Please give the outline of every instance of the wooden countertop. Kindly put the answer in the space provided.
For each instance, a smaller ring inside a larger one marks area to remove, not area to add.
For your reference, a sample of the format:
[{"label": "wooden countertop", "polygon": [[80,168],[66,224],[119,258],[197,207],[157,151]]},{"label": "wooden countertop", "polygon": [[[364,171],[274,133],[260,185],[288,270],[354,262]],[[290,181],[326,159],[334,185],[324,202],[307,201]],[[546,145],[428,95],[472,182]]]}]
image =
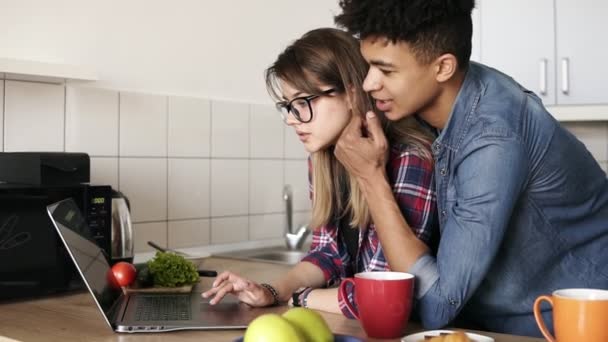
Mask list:
[{"label": "wooden countertop", "polygon": [[[231,341],[243,335],[244,330],[204,331],[187,331],[141,334],[121,334],[113,332],[104,321],[93,300],[87,292],[82,293],[9,303],[0,303],[0,342],[3,336],[21,341],[118,341],[122,342],[139,341],[151,342],[162,341]],[[290,267],[282,265],[217,258],[202,259],[200,268],[219,270],[230,270],[257,281],[273,281]],[[345,318],[341,315],[321,312],[334,333],[352,335],[365,339],[366,336],[358,321]],[[493,337],[496,342],[539,342],[545,340],[541,339],[482,332],[482,334]],[[268,309],[278,313],[288,310],[286,306]],[[419,325],[411,324],[407,329],[414,332],[421,330]],[[211,278],[203,278],[202,287],[207,288],[211,282]],[[369,338],[365,341],[375,341]]]}]

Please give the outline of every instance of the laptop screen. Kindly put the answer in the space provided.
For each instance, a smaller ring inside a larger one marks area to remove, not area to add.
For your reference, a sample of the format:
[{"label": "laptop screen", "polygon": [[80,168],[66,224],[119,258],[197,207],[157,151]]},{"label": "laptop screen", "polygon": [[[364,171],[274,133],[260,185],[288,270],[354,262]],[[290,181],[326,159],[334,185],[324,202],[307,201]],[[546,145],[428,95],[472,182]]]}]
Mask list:
[{"label": "laptop screen", "polygon": [[109,317],[113,317],[112,312],[114,303],[116,303],[121,294],[121,289],[111,285],[110,281],[113,280],[111,270],[103,251],[94,241],[87,225],[80,210],[72,199],[67,199],[62,201],[48,206],[48,212],[62,240],[75,263],[89,290],[93,295],[98,306],[103,312],[107,322],[112,327]]}]

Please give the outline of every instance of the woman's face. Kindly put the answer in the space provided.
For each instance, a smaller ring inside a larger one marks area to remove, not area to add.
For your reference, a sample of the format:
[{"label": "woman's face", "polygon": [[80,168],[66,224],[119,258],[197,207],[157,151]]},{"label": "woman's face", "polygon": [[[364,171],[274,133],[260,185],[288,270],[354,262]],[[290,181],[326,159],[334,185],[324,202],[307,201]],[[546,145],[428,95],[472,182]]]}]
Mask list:
[{"label": "woman's face", "polygon": [[[312,118],[310,122],[304,123],[300,122],[291,112],[287,115],[285,121],[287,125],[293,128],[308,152],[313,153],[327,148],[335,144],[341,133],[350,121],[351,115],[351,107],[346,95],[342,93],[331,92],[331,93],[317,97],[309,101],[312,112]],[[284,101],[289,102],[296,98],[300,98],[308,96],[312,94],[302,92],[294,88],[288,82],[280,81],[281,87],[283,93]],[[321,85],[320,90],[325,91],[333,87]],[[306,101],[296,101],[293,106],[298,106],[297,102],[304,106]]]}]

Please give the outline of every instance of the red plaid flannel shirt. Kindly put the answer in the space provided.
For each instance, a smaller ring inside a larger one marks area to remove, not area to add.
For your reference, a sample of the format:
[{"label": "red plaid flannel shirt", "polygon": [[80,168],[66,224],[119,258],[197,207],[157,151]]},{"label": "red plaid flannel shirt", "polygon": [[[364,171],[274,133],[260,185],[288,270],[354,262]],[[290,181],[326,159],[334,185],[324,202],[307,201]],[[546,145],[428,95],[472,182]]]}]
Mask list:
[{"label": "red plaid flannel shirt", "polygon": [[[395,198],[407,222],[418,238],[429,245],[433,243],[439,234],[433,174],[433,161],[423,159],[412,148],[402,144],[398,144],[391,147],[390,158],[387,168],[387,174],[392,187]],[[338,285],[344,277],[353,277],[353,263],[347,251],[346,245],[338,239],[338,229],[333,223],[316,228],[313,232],[312,244],[308,253],[302,260],[316,265],[323,271],[326,282],[326,287],[332,287]],[[356,272],[375,271],[390,271],[390,267],[383,253],[374,224],[370,224],[367,228],[359,231],[359,245],[356,263]],[[345,300],[339,293],[338,297],[339,305],[344,315],[350,318],[355,318],[345,304]],[[310,194],[312,199],[312,165],[309,158],[309,176]],[[354,292],[351,287],[348,291],[348,301],[356,308],[354,301]]]}]

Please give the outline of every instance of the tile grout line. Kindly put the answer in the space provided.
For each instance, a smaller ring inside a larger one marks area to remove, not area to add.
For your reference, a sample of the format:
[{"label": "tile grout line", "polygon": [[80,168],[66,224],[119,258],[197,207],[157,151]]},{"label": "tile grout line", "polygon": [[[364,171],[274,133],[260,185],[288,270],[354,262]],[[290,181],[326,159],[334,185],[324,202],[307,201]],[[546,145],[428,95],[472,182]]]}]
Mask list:
[{"label": "tile grout line", "polygon": [[66,152],[66,146],[67,126],[67,85],[64,84],[63,91],[64,89],[63,100],[64,100],[63,105],[63,152]]},{"label": "tile grout line", "polygon": [[210,218],[209,221],[209,231],[208,233],[209,245],[213,245],[213,237],[212,230],[213,226],[212,213],[212,188],[213,184],[212,163],[211,157],[213,157],[213,103],[210,99],[208,104],[209,112],[209,148],[209,166],[208,164],[209,173],[208,182],[209,180],[208,203],[208,210]]},{"label": "tile grout line", "polygon": [[166,184],[165,201],[165,227],[166,243],[166,247],[169,248],[169,211],[169,148],[169,124],[170,100],[169,96],[165,96],[165,123],[166,125],[165,130],[166,134],[165,141],[165,165],[166,169],[165,180]]},{"label": "tile grout line", "polygon": [[2,121],[3,126],[2,128],[3,132],[2,141],[2,150],[4,153],[5,149],[6,129],[6,80],[3,80],[2,99],[3,99],[2,114]]},{"label": "tile grout line", "polygon": [[252,172],[252,164],[251,160],[252,154],[252,147],[251,149],[252,142],[252,107],[250,103],[247,107],[248,111],[247,117],[248,119],[248,135],[247,139],[249,143],[248,146],[248,157],[247,161],[248,167],[247,177],[248,183],[247,190],[248,188],[247,199],[247,241],[251,241],[251,222],[250,218],[251,212],[251,192],[252,184],[251,186],[252,176],[251,178]]},{"label": "tile grout line", "polygon": [[120,136],[121,138],[121,92],[118,92],[117,97],[117,114],[118,118],[117,125],[118,130],[117,139],[117,148],[116,153],[118,157],[117,160],[117,178],[118,183],[117,185],[118,189],[117,190],[122,192],[121,187],[121,177],[120,179],[121,174],[120,172],[121,160],[120,147],[121,141]]}]

